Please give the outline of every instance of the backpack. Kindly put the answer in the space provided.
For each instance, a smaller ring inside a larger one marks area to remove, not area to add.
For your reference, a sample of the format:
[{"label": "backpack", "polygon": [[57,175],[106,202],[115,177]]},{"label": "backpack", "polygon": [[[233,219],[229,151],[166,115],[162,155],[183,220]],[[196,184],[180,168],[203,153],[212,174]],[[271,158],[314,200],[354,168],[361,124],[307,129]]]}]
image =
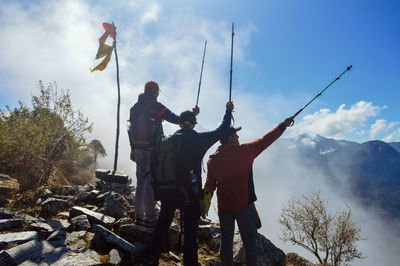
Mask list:
[{"label": "backpack", "polygon": [[169,136],[160,136],[157,141],[151,153],[151,171],[153,178],[153,182],[152,182],[155,200],[162,200],[176,197],[180,199],[185,203],[188,203],[198,198],[199,191],[196,177],[193,172],[194,167],[193,152],[193,140],[194,134],[188,133],[176,132]]},{"label": "backpack", "polygon": [[150,112],[150,107],[144,105],[140,105],[136,107],[136,112],[130,116],[130,123],[128,131],[129,139],[131,144],[136,148],[143,149],[148,148],[155,142],[156,133],[161,125],[161,120],[154,117]]}]

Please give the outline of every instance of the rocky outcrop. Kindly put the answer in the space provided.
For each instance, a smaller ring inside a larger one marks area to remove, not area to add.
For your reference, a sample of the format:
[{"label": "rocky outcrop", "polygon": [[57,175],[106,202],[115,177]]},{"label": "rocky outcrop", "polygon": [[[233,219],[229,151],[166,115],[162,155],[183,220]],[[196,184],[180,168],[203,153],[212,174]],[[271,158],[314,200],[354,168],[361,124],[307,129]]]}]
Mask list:
[{"label": "rocky outcrop", "polygon": [[[123,173],[113,176],[110,171],[98,171],[99,179],[96,186],[65,186],[53,188],[41,188],[34,194],[25,195],[21,194],[17,197],[23,204],[33,203],[34,208],[18,210],[20,205],[16,204],[11,208],[0,208],[0,249],[0,265],[98,265],[102,264],[121,265],[138,265],[134,259],[143,246],[150,241],[154,229],[135,224],[134,219],[135,188]],[[219,225],[206,219],[201,219],[198,233],[199,245],[199,259],[201,265],[220,265],[219,254],[221,239],[221,231]],[[257,235],[257,265],[297,265],[312,266],[312,264],[303,264],[301,257],[287,256],[262,235]],[[180,265],[183,240],[179,242],[180,230],[180,218],[178,211],[174,218],[168,233],[168,240],[163,243],[168,245],[169,252],[161,254],[161,265]],[[234,239],[234,265],[245,265],[245,256],[240,234],[236,231]],[[162,250],[167,250],[165,245]],[[40,198],[40,204],[36,204]],[[52,219],[44,219],[51,216]]]}]

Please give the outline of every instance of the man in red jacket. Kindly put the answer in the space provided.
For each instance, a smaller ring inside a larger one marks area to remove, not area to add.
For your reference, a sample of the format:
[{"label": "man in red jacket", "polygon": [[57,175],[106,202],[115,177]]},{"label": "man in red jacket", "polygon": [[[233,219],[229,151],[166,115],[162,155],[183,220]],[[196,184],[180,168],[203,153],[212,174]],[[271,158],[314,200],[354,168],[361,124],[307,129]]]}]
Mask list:
[{"label": "man in red jacket", "polygon": [[214,190],[217,189],[218,209],[221,231],[221,246],[220,253],[222,265],[232,265],[233,251],[234,224],[236,219],[245,249],[246,257],[246,265],[256,265],[256,259],[257,213],[254,204],[256,200],[253,178],[252,166],[254,159],[270,145],[281,136],[285,130],[293,121],[293,117],[289,117],[268,133],[256,141],[242,144],[239,143],[237,132],[240,128],[231,127],[229,135],[221,140],[221,145],[215,153],[210,158],[208,162],[208,172],[206,182],[204,188],[204,200],[207,206],[206,212],[208,212],[209,204]]}]

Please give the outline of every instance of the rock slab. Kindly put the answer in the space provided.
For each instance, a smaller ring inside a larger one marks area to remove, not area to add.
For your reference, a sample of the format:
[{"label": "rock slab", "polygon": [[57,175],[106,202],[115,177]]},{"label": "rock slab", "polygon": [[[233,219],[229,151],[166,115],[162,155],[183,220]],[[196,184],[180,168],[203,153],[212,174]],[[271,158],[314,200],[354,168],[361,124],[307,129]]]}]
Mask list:
[{"label": "rock slab", "polygon": [[115,245],[119,247],[125,251],[130,252],[128,253],[134,252],[138,249],[133,245],[127,241],[110,231],[102,226],[97,224],[93,224],[92,227],[93,231],[100,235],[103,238],[109,243]]},{"label": "rock slab", "polygon": [[115,221],[114,217],[110,217],[90,210],[82,207],[75,206],[71,209],[69,217],[72,218],[83,214],[87,215],[88,221],[92,224],[100,224],[110,229]]},{"label": "rock slab", "polygon": [[24,232],[12,233],[0,234],[0,248],[4,247],[5,245],[12,244],[22,244],[32,240],[37,240],[38,238],[38,233],[34,231],[28,231]]}]

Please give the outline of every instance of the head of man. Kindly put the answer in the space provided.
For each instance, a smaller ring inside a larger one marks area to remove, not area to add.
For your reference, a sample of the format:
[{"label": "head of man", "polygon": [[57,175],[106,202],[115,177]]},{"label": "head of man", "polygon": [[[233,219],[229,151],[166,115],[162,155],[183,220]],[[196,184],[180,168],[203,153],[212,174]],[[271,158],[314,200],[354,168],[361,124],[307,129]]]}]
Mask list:
[{"label": "head of man", "polygon": [[225,137],[221,138],[220,142],[222,145],[227,144],[239,144],[239,136],[237,135],[237,131],[241,130],[241,127],[236,127],[231,126],[229,129],[228,133]]},{"label": "head of man", "polygon": [[193,129],[197,123],[197,121],[195,113],[192,111],[187,110],[187,111],[182,112],[179,117],[179,125],[182,129],[186,128],[191,129]]},{"label": "head of man", "polygon": [[148,81],[145,85],[144,92],[146,93],[150,93],[152,94],[157,98],[159,94],[159,86],[157,82],[153,81]]}]

